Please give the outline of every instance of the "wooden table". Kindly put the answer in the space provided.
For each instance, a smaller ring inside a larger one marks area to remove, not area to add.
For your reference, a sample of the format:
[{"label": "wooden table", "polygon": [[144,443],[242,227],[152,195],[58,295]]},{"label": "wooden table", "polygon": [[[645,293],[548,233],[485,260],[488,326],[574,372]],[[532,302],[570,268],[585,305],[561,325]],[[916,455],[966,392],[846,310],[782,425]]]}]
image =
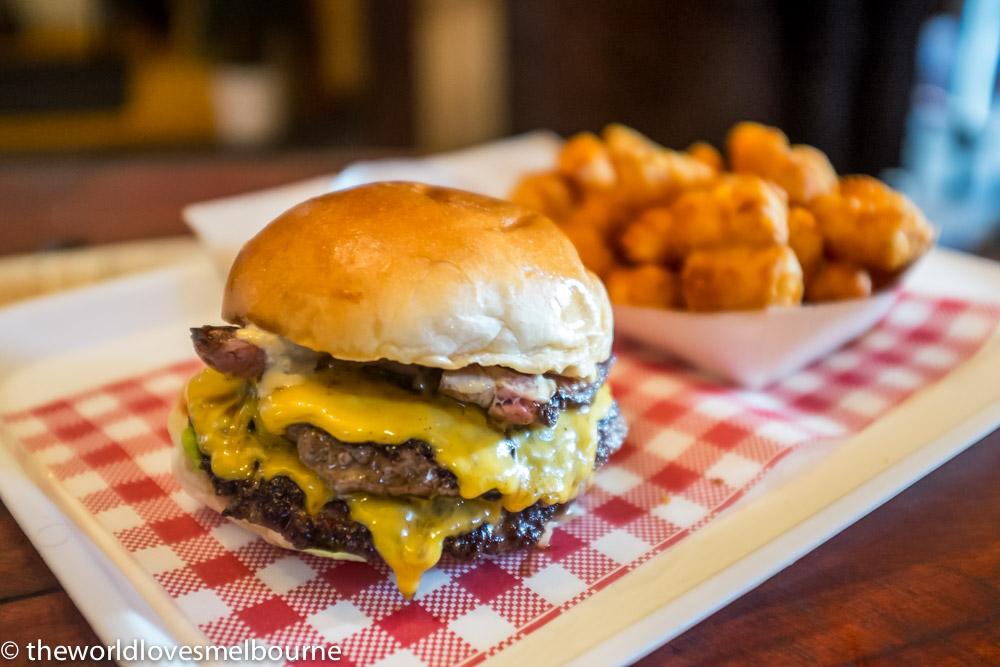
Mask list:
[{"label": "wooden table", "polygon": [[[770,580],[651,654],[640,664],[715,665],[731,664],[1000,665],[1000,430],[996,432]],[[0,226],[0,252],[34,250],[47,241],[70,238],[104,242],[173,234],[183,231],[177,212],[187,202],[281,183],[332,171],[356,155],[307,153],[294,155],[183,158],[0,165],[0,201],[4,202],[4,224]],[[99,641],[4,507],[0,509],[0,639],[22,644],[41,638],[48,644],[91,644]]]}]

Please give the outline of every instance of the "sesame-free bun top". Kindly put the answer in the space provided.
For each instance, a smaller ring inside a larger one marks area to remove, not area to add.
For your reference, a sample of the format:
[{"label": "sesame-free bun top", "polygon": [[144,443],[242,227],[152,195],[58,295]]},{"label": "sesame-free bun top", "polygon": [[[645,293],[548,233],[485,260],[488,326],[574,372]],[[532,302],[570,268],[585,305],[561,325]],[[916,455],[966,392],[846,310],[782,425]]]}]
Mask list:
[{"label": "sesame-free bun top", "polygon": [[453,370],[473,364],[508,367],[526,373],[554,372],[575,377],[590,377],[610,353],[613,325],[610,305],[601,280],[585,269],[569,239],[547,217],[511,203],[458,190],[405,182],[384,182],[339,191],[308,200],[278,217],[244,246],[231,268],[224,296],[223,317],[233,323],[256,326],[338,359],[367,362],[381,359]]}]

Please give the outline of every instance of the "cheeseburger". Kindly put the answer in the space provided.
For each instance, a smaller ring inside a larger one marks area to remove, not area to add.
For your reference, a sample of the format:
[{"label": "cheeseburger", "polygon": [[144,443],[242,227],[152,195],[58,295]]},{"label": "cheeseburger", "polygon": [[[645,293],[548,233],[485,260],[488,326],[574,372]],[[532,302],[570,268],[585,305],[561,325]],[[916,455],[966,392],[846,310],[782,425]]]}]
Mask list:
[{"label": "cheeseburger", "polygon": [[404,596],[414,595],[422,574],[445,554],[463,560],[529,548],[540,541],[625,438],[626,427],[605,382],[611,365],[612,315],[602,283],[584,268],[570,241],[544,216],[507,202],[460,191],[412,183],[378,183],[326,195],[304,202],[280,216],[243,247],[228,275],[221,316],[233,326],[205,326],[191,330],[195,350],[207,366],[187,383],[169,427],[178,445],[177,474],[183,487],[202,502],[282,547],[338,558],[386,562]]}]

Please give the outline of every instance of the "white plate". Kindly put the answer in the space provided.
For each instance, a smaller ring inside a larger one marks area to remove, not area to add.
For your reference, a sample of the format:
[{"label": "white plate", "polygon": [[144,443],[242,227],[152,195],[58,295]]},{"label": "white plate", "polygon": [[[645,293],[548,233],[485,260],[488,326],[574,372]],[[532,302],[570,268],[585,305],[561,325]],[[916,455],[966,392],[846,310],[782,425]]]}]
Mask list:
[{"label": "white plate", "polygon": [[[865,431],[843,442],[803,448],[778,465],[762,483],[723,516],[491,659],[496,664],[550,664],[574,660],[580,664],[607,664],[632,660],[676,635],[814,548],[995,428],[1000,420],[1000,335],[995,334],[979,353],[937,384],[917,393]],[[217,319],[221,286],[207,257],[179,267],[23,304],[0,312],[0,412],[8,412],[191,356],[184,328]],[[200,634],[194,629],[156,615],[167,595],[150,586],[143,574],[119,570],[120,553],[99,551],[35,486],[7,451],[0,447],[0,496],[103,642],[144,638],[148,643],[199,642]],[[939,249],[913,274],[913,287],[923,292],[995,300],[1000,293],[1000,267],[990,262]],[[569,631],[576,639],[571,644],[562,640]]]}]

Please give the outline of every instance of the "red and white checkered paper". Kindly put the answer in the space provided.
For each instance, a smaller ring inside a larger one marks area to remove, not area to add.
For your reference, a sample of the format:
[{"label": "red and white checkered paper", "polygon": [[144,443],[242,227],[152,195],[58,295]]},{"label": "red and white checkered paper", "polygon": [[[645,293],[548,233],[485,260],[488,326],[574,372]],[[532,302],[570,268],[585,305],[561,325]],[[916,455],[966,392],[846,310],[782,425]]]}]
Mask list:
[{"label": "red and white checkered paper", "polygon": [[706,523],[744,493],[793,447],[821,438],[845,436],[864,427],[913,392],[943,376],[978,349],[998,324],[1000,308],[906,294],[879,326],[854,343],[765,391],[745,391],[719,385],[670,361],[622,342],[611,383],[632,430],[626,445],[596,477],[594,485],[580,502],[583,513],[555,530],[550,547],[472,563],[447,561],[426,574],[415,601],[405,603],[384,566],[335,561],[277,549],[188,498],[170,474],[171,444],[164,423],[182,382],[200,367],[196,361],[175,365],[4,417],[15,435],[136,559],[210,641],[224,646],[252,638],[270,645],[299,646],[340,645],[346,664],[368,665],[388,658],[407,664],[475,664],[539,628]]}]

